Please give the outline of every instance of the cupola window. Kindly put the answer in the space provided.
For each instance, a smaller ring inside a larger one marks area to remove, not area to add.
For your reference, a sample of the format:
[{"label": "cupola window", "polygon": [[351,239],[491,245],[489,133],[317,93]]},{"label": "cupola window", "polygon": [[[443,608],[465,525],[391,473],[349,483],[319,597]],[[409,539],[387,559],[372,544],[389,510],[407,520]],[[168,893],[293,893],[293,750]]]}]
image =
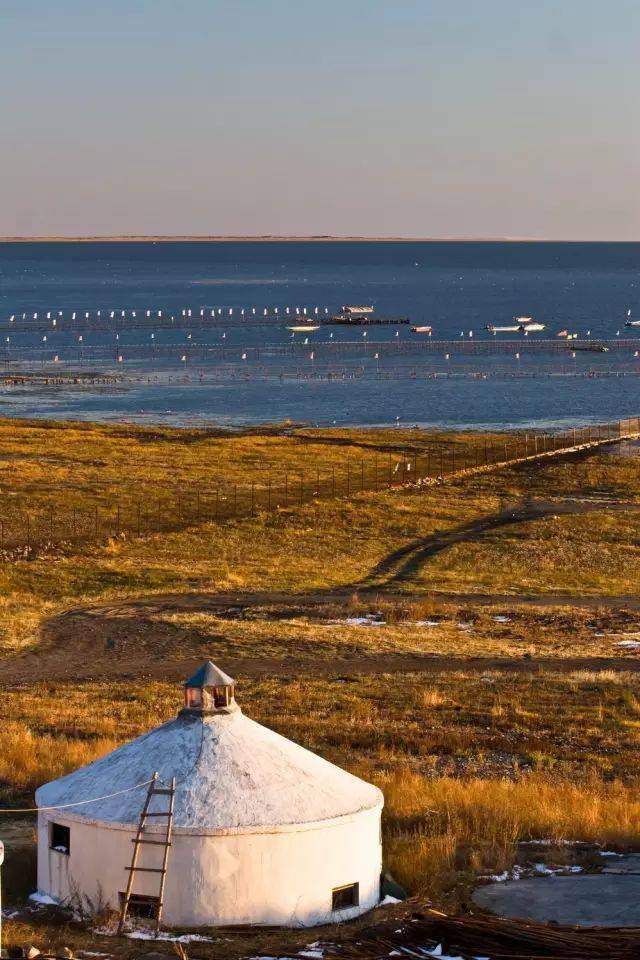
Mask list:
[{"label": "cupola window", "polygon": [[185,701],[183,714],[190,715],[204,715],[216,713],[228,713],[238,708],[235,702],[235,681],[208,660],[191,678],[185,682]]}]

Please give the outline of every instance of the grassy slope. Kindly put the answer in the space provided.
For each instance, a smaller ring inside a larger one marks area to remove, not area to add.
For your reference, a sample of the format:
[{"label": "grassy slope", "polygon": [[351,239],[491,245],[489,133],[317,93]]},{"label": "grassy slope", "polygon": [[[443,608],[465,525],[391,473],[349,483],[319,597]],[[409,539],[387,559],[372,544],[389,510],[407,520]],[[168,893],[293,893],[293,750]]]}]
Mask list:
[{"label": "grassy slope", "polygon": [[[303,677],[298,681],[245,681],[242,696],[248,712],[323,754],[382,783],[388,797],[385,831],[387,860],[406,883],[445,902],[473,870],[498,869],[513,858],[515,838],[554,835],[635,843],[640,823],[629,751],[638,748],[640,691],[635,676],[619,674],[522,677],[496,675],[483,682],[477,674],[359,678],[347,685]],[[155,592],[242,589],[302,592],[347,586],[355,595],[361,579],[391,551],[478,517],[525,496],[547,497],[602,492],[635,501],[640,493],[639,464],[603,458],[596,461],[482,478],[420,494],[396,492],[316,504],[257,518],[132,541],[115,541],[99,548],[0,567],[0,651],[6,654],[41,641],[41,621],[78,604]],[[637,517],[605,514],[549,519],[502,529],[438,555],[392,590],[426,595],[422,605],[387,611],[391,625],[366,632],[341,625],[321,628],[312,618],[258,619],[240,624],[208,614],[159,614],[157,624],[174,628],[176,644],[242,656],[286,656],[302,651],[326,658],[345,651],[355,654],[413,649],[447,653],[576,655],[612,652],[610,639],[594,636],[603,629],[633,631],[634,617],[612,625],[605,614],[537,612],[508,608],[513,620],[507,625],[493,622],[494,609],[477,613],[471,634],[456,627],[463,614],[428,598],[432,589],[517,591],[522,590],[628,593],[637,589],[633,573],[638,541]],[[34,785],[99,754],[174,712],[177,689],[155,682],[130,688],[113,684],[48,685],[3,695],[0,774],[6,793],[24,797]],[[90,450],[89,460],[109,459],[121,442],[116,430],[85,445],[82,428],[74,451],[67,432],[43,431],[60,458],[71,458],[57,479],[67,485],[81,457],[95,443],[106,443],[106,451]],[[45,480],[0,431],[0,449],[7,457],[13,484],[39,488]],[[263,439],[213,440],[232,462],[227,444],[245,444],[247,461],[264,459]],[[417,618],[443,614],[444,626],[419,630],[400,623],[406,615]],[[116,483],[138,455],[128,450],[109,482]],[[206,458],[187,469],[206,475]],[[188,451],[181,470],[197,445],[180,442]],[[157,453],[156,441],[144,440],[145,447]],[[361,610],[356,595],[348,608]],[[378,436],[358,440],[378,444]]]}]

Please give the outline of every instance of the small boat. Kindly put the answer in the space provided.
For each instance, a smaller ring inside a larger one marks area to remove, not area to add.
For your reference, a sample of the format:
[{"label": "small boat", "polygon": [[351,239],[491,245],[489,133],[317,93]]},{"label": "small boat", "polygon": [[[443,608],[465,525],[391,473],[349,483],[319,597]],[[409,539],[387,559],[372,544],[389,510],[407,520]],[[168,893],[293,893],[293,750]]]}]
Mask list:
[{"label": "small boat", "polygon": [[432,334],[432,327],[429,325],[421,325],[419,326],[412,326],[410,329],[412,333],[423,334]]},{"label": "small boat", "polygon": [[320,325],[305,324],[303,325],[297,325],[289,326],[286,328],[294,332],[310,332],[316,331],[320,329]]},{"label": "small boat", "polygon": [[485,328],[487,331],[493,334],[501,332],[519,332],[522,328],[518,325],[497,326],[493,324],[487,324]]},{"label": "small boat", "polygon": [[590,344],[574,344],[569,348],[573,351],[595,352],[600,353],[606,353],[610,351],[609,347],[600,343],[594,343]]},{"label": "small boat", "polygon": [[537,332],[541,331],[545,329],[545,325],[540,323],[531,321],[527,321],[520,324],[519,329],[526,333],[533,332]]}]

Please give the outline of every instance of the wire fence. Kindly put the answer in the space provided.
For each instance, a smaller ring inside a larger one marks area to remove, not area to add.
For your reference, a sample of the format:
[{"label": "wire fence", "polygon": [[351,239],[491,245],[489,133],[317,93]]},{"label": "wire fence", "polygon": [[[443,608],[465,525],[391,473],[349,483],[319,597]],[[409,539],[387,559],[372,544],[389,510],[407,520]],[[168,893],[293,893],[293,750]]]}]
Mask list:
[{"label": "wire fence", "polygon": [[379,454],[358,460],[352,456],[339,466],[316,465],[313,469],[267,474],[245,483],[220,482],[211,487],[192,487],[176,493],[164,490],[151,497],[142,492],[140,499],[116,498],[107,503],[92,497],[70,510],[59,510],[54,501],[48,508],[29,511],[21,510],[0,512],[0,555],[7,559],[33,556],[50,547],[143,536],[154,533],[171,532],[206,523],[254,517],[258,514],[296,507],[315,500],[327,500],[411,485],[428,485],[476,471],[610,443],[640,435],[640,417],[575,428],[561,432],[530,432],[469,440],[468,436],[459,442],[432,443],[427,449]]}]

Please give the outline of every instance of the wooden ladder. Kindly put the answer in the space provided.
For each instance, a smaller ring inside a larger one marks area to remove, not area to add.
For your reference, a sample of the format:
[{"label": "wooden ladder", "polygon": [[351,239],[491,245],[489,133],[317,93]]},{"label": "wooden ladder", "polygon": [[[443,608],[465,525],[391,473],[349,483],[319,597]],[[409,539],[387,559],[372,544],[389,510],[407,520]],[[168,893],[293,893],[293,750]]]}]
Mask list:
[{"label": "wooden ladder", "polygon": [[[126,890],[121,909],[118,927],[118,935],[123,932],[129,909],[135,875],[137,872],[158,874],[159,878],[159,888],[155,928],[156,936],[159,932],[163,907],[169,850],[172,844],[172,831],[175,791],[175,776],[171,781],[169,788],[157,787],[158,773],[154,772],[141,813],[135,838],[131,841],[134,845],[131,866],[126,868],[129,872]],[[137,865],[141,845],[163,846],[162,867],[143,867]],[[149,817],[166,819],[166,829],[162,839],[152,839],[144,836],[145,828]],[[154,796],[168,796],[168,809],[164,811],[149,811],[151,801]]]}]

